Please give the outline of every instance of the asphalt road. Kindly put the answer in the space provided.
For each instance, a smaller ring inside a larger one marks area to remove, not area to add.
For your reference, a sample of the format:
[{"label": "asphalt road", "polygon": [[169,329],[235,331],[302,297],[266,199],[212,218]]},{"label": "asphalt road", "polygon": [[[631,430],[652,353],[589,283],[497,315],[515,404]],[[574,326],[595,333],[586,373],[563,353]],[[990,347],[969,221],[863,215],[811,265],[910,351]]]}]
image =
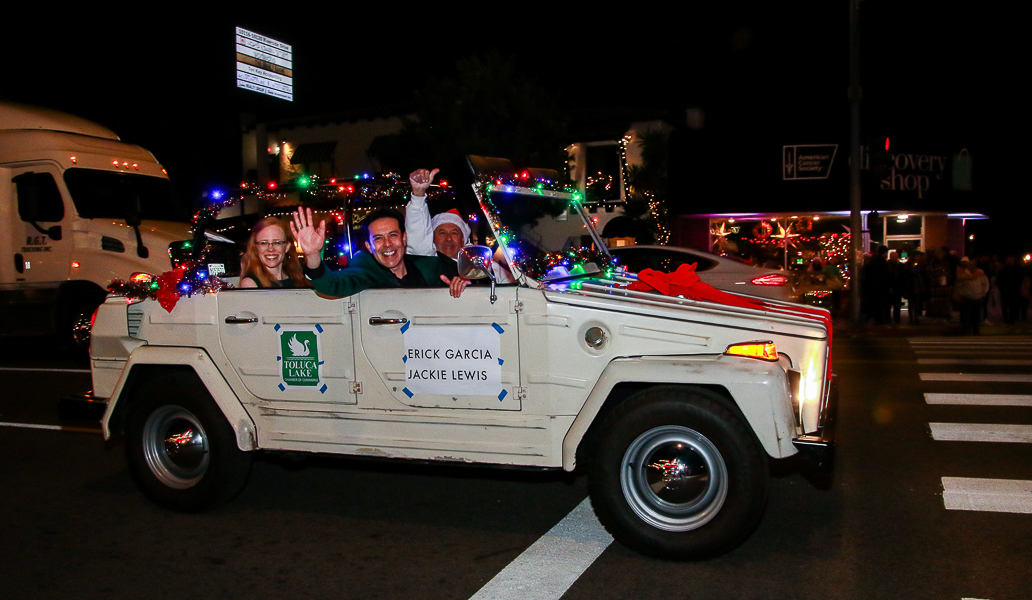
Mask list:
[{"label": "asphalt road", "polygon": [[[121,444],[103,442],[96,421],[59,419],[58,399],[91,386],[84,362],[53,357],[47,344],[32,340],[6,347],[0,357],[5,392],[0,398],[0,516],[5,544],[0,545],[0,598],[451,598],[692,598],[974,598],[992,600],[1028,598],[1032,575],[1026,563],[1032,554],[1032,456],[1032,381],[936,381],[921,373],[1032,376],[1032,337],[1010,337],[997,340],[876,338],[838,340],[833,355],[841,392],[836,470],[829,476],[809,475],[797,460],[771,461],[772,483],[766,514],[754,534],[738,549],[706,562],[680,563],[649,559],[592,534],[591,516],[575,511],[587,495],[584,475],[432,466],[322,457],[259,456],[242,496],[225,507],[200,515],[175,514],[153,506],[136,490],[126,470]],[[581,564],[547,551],[568,525],[586,532],[577,551],[589,548]],[[982,435],[1011,441],[948,441]],[[1020,482],[996,486],[983,480]],[[957,394],[990,394],[989,399]]]}]

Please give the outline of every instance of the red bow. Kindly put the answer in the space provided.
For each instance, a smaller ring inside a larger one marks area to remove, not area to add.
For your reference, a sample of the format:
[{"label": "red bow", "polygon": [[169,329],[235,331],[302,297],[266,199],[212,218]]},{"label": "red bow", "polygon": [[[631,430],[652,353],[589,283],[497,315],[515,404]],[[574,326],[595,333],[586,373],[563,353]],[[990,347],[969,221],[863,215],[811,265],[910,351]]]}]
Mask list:
[{"label": "red bow", "polygon": [[764,303],[719,290],[708,284],[704,283],[696,272],[697,263],[681,264],[674,273],[665,273],[651,269],[645,269],[638,273],[638,281],[627,285],[628,290],[649,292],[655,291],[668,296],[682,296],[686,299],[708,301],[733,306],[756,309],[765,308]]},{"label": "red bow", "polygon": [[157,299],[159,303],[166,311],[170,313],[176,304],[180,296],[178,286],[184,276],[186,268],[178,268],[162,274],[157,277],[159,288],[157,292]]}]

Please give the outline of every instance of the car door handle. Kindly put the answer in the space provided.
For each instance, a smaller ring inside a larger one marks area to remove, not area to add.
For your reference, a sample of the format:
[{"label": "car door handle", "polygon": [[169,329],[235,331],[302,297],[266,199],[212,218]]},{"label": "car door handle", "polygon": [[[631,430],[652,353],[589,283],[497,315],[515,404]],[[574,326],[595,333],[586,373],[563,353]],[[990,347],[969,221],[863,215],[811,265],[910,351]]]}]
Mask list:
[{"label": "car door handle", "polygon": [[239,324],[258,323],[258,317],[248,318],[239,318],[234,315],[230,315],[225,318],[225,323],[230,324]]},{"label": "car door handle", "polygon": [[407,318],[392,318],[370,317],[369,322],[370,325],[384,325],[403,324],[408,322]]}]

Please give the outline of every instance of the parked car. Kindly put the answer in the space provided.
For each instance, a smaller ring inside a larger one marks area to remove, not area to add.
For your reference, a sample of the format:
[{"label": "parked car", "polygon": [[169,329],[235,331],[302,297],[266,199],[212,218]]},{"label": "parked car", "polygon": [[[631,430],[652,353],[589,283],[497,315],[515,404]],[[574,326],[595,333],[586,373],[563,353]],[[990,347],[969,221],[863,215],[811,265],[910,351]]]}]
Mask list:
[{"label": "parked car", "polygon": [[[780,459],[803,453],[830,467],[836,395],[830,369],[831,324],[827,311],[774,301],[721,303],[633,290],[633,279],[604,267],[610,260],[576,193],[543,189],[549,182],[508,184],[498,175],[474,185],[490,230],[499,242],[517,284],[468,287],[457,300],[441,288],[368,289],[342,299],[327,298],[307,289],[233,289],[181,297],[170,309],[151,299],[111,296],[96,314],[91,350],[94,396],[108,400],[102,423],[105,438],[124,436],[128,469],[142,492],[156,503],[173,510],[200,511],[228,502],[243,489],[255,452],[303,452],[570,471],[584,464],[595,513],[617,540],[646,554],[678,559],[707,557],[732,549],[748,536],[762,516],[769,487],[768,457]],[[534,202],[564,203],[571,211],[560,218],[541,216],[534,231],[503,226],[504,214],[526,217]],[[460,274],[487,276],[494,251],[481,245],[463,250],[476,269],[460,264]],[[546,254],[519,255],[509,243],[529,232]],[[588,239],[576,249],[568,242]]]},{"label": "parked car", "polygon": [[736,258],[717,256],[689,248],[648,245],[634,245],[610,248],[610,252],[619,265],[624,265],[630,272],[638,272],[647,268],[667,272],[674,272],[679,265],[697,263],[696,269],[703,281],[721,290],[785,301],[798,302],[800,297],[793,285],[794,278],[784,271],[754,266]]}]

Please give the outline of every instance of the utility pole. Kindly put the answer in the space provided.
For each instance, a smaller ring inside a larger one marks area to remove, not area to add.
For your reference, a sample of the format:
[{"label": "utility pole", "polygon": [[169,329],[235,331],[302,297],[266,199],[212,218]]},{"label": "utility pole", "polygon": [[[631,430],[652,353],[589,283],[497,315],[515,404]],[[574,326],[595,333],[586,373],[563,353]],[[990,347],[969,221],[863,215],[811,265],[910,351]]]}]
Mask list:
[{"label": "utility pole", "polygon": [[850,105],[850,232],[851,249],[850,270],[851,277],[850,314],[851,321],[855,326],[861,323],[860,301],[861,297],[861,282],[863,226],[861,211],[861,187],[860,180],[862,159],[860,129],[860,111],[862,92],[860,84],[859,0],[849,0],[849,57],[850,79],[848,94]]}]

